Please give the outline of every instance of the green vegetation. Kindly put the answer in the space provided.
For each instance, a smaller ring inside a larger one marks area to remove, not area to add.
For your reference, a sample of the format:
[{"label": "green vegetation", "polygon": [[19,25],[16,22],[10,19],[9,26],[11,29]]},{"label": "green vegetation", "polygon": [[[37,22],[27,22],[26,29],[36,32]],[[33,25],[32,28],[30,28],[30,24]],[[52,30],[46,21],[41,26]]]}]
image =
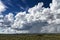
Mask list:
[{"label": "green vegetation", "polygon": [[9,35],[7,34],[0,34],[0,40],[60,40],[60,34],[38,34],[40,35],[34,34],[29,35],[31,34],[22,34],[24,35],[20,34],[12,34],[14,35],[10,34]]}]

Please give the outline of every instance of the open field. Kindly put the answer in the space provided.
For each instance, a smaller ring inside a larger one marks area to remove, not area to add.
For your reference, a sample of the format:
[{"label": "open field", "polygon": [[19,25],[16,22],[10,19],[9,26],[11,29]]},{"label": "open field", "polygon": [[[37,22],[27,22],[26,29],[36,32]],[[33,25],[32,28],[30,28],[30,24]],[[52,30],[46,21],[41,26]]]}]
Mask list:
[{"label": "open field", "polygon": [[22,34],[24,35],[20,34],[12,34],[14,35],[10,34],[0,34],[0,40],[60,40],[60,34],[38,34],[40,35],[34,34]]}]

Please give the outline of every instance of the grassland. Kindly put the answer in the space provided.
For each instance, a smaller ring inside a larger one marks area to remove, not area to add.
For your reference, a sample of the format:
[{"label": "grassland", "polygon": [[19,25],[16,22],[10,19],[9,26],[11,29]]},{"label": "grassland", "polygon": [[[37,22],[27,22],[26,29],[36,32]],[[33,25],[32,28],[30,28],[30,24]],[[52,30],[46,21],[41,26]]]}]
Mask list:
[{"label": "grassland", "polygon": [[22,34],[24,35],[20,34],[12,34],[14,35],[10,34],[0,34],[0,40],[60,40],[60,34],[37,34],[39,35],[35,34]]}]

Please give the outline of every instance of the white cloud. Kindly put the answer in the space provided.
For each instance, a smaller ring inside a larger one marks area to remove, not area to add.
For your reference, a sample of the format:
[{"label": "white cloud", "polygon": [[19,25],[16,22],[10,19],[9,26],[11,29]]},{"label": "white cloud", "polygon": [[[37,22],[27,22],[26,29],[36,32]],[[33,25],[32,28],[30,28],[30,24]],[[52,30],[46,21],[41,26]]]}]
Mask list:
[{"label": "white cloud", "polygon": [[26,13],[25,12],[22,12],[18,13],[15,17],[14,24],[11,26],[14,28],[21,28],[25,22],[24,19],[25,21],[25,17]]},{"label": "white cloud", "polygon": [[38,3],[38,5],[36,5],[28,10],[29,13],[34,14],[39,11],[42,11],[44,9],[42,8],[43,4],[42,1],[41,3]]},{"label": "white cloud", "polygon": [[4,20],[4,25],[7,26],[11,26],[14,22],[14,17],[13,13],[9,13],[8,15],[5,15]]},{"label": "white cloud", "polygon": [[1,1],[1,0],[0,1],[0,13],[4,11],[5,10],[7,9],[5,9],[6,7]]},{"label": "white cloud", "polygon": [[52,0],[52,2],[50,6],[50,7],[53,12],[59,9],[60,9],[60,0]]}]

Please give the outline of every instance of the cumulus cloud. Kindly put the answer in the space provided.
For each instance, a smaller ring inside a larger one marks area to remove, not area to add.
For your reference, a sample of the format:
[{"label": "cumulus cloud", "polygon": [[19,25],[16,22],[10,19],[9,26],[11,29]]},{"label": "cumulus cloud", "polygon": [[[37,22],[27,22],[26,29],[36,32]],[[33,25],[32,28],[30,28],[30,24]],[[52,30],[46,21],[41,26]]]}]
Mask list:
[{"label": "cumulus cloud", "polygon": [[10,14],[5,15],[4,20],[4,25],[6,26],[10,26],[11,28],[11,24],[12,25],[14,21],[14,17],[13,13],[8,13]]},{"label": "cumulus cloud", "polygon": [[59,25],[60,27],[60,20],[59,22],[60,18],[60,11],[59,13],[60,9],[60,1],[58,0],[52,0],[52,3],[50,5],[50,11],[51,9],[50,14],[54,15],[52,16],[54,17],[50,16],[54,19],[49,19],[48,22],[50,25],[42,27],[42,30],[39,32],[44,33],[60,33],[59,29],[60,31]]},{"label": "cumulus cloud", "polygon": [[52,12],[54,10],[60,9],[60,0],[52,0],[52,3],[50,4]]},{"label": "cumulus cloud", "polygon": [[18,13],[15,17],[14,24],[11,26],[14,28],[21,28],[25,22],[24,19],[25,21],[25,17],[26,13],[25,12],[22,12]]},{"label": "cumulus cloud", "polygon": [[[24,12],[20,12],[16,14],[14,17],[13,13],[9,13],[9,14],[5,15],[5,17],[4,17],[4,23],[3,23],[5,27],[7,27],[7,28],[5,28],[4,32],[8,32],[8,33],[13,32],[13,33],[59,33],[60,31],[59,30],[60,30],[60,27],[59,27],[60,25],[59,24],[60,24],[60,21],[59,20],[60,20],[60,1],[59,0],[52,0],[52,3],[50,3],[50,8],[44,8],[44,7],[42,7],[43,6],[43,3],[42,2],[37,4],[39,4],[34,6],[34,7],[28,9],[28,13],[27,13],[24,11]],[[22,29],[23,31],[21,31]],[[4,7],[4,6],[3,6]],[[3,9],[4,9],[4,8]],[[27,31],[26,31],[27,30]]]}]

